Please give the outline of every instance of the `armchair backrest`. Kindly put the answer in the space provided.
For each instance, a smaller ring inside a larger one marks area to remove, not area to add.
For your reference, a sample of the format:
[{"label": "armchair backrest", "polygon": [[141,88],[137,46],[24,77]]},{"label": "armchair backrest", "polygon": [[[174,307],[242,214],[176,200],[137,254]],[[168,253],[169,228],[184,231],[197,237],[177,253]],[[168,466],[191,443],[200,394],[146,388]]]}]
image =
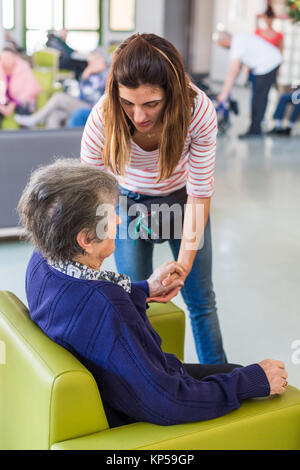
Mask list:
[{"label": "armchair backrest", "polygon": [[51,69],[55,72],[57,71],[59,62],[59,56],[60,54],[58,50],[51,48],[44,48],[46,49],[35,51],[33,54],[33,67],[36,68],[44,68]]},{"label": "armchair backrest", "polygon": [[31,319],[27,308],[14,294],[0,290],[0,449],[48,449],[55,443],[107,429],[108,425],[96,382],[90,373],[72,354],[49,339]]}]

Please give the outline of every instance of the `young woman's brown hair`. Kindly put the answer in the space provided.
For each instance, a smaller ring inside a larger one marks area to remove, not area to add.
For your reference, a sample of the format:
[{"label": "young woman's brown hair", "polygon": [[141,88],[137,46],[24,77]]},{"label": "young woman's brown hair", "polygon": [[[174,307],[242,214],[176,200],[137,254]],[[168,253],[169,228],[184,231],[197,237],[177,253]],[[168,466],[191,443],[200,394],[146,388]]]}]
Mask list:
[{"label": "young woman's brown hair", "polygon": [[182,59],[178,51],[169,41],[154,34],[137,34],[130,37],[120,44],[114,55],[106,89],[107,96],[103,106],[106,139],[103,155],[104,164],[112,169],[114,173],[123,175],[125,171],[125,166],[129,159],[130,149],[130,140],[135,128],[121,107],[119,96],[119,84],[129,88],[136,88],[142,85],[150,85],[159,86],[165,91],[166,103],[163,118],[163,128],[159,148],[158,181],[170,177],[181,156],[191,119],[196,93],[191,86],[189,78],[185,72]]}]

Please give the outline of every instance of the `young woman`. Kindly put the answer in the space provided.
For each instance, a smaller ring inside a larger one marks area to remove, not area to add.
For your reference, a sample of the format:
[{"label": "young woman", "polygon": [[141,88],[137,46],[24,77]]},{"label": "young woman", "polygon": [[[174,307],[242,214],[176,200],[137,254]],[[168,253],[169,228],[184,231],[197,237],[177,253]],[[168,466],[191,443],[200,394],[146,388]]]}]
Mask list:
[{"label": "young woman", "polygon": [[[181,238],[168,239],[174,258],[185,268],[185,284],[181,291],[189,310],[198,358],[201,363],[214,364],[226,362],[218,319],[212,281],[212,257],[210,223],[209,217],[210,201],[214,191],[214,167],[216,147],[217,124],[215,109],[206,95],[192,84],[185,72],[181,56],[169,41],[153,34],[138,34],[130,37],[120,44],[114,55],[105,94],[94,107],[86,124],[82,140],[81,159],[85,163],[108,169],[117,175],[122,195],[127,196],[130,203],[135,202],[145,204],[165,201],[170,207],[175,203],[182,203],[182,193],[185,192],[187,206],[183,223],[183,234]],[[118,212],[122,220],[116,242],[115,259],[118,271],[128,275],[134,281],[147,278],[152,271],[153,244],[141,237],[134,241],[126,235],[133,218],[121,206]],[[203,245],[196,242],[204,235]]]}]

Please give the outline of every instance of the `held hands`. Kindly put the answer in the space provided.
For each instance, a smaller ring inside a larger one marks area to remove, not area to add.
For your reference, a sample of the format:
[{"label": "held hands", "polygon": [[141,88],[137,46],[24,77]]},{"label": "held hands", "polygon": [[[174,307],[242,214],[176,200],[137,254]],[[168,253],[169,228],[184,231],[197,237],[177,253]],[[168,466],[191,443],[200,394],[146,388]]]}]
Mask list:
[{"label": "held hands", "polygon": [[270,388],[270,395],[274,395],[277,394],[281,395],[286,391],[286,387],[288,384],[287,379],[288,375],[285,369],[284,363],[280,361],[270,359],[266,359],[257,364],[264,370],[266,375],[269,382]]},{"label": "held hands", "polygon": [[184,284],[184,281],[187,274],[185,270],[182,265],[175,261],[170,261],[157,268],[148,279],[149,291],[150,296],[146,301],[154,301],[163,303],[167,302],[177,295],[180,290]]}]

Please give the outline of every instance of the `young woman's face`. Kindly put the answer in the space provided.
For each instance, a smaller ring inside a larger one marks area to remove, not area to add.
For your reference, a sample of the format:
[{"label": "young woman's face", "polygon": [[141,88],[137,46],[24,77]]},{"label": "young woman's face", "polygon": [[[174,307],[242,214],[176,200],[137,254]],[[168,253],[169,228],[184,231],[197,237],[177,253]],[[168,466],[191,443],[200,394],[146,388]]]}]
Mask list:
[{"label": "young woman's face", "polygon": [[153,130],[157,124],[161,122],[162,120],[166,102],[165,91],[159,86],[147,85],[141,85],[137,88],[129,88],[119,84],[119,95],[121,106],[137,130],[141,133],[147,134]]}]

